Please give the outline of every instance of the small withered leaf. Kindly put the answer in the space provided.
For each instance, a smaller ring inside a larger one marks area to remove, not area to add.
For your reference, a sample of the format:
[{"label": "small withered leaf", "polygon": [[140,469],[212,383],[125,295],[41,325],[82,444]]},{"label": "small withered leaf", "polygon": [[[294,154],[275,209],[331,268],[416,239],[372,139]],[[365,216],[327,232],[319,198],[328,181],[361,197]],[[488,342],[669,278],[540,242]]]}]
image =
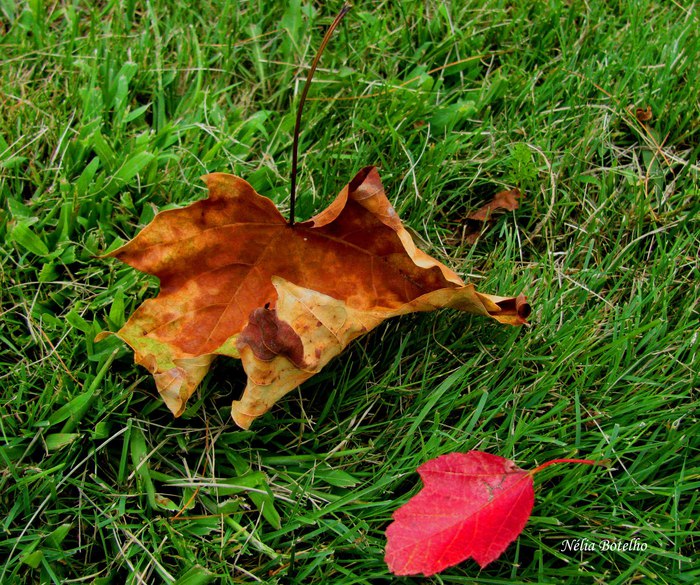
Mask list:
[{"label": "small withered leaf", "polygon": [[492,200],[471,214],[467,215],[467,219],[482,221],[487,221],[495,211],[500,210],[512,211],[519,208],[519,204],[518,200],[521,196],[520,190],[516,188],[509,190],[502,190],[495,195]]},{"label": "small withered leaf", "polygon": [[522,196],[520,189],[515,188],[510,190],[504,190],[500,191],[487,203],[474,212],[468,214],[463,222],[463,228],[461,236],[462,241],[472,245],[476,243],[481,235],[488,229],[493,221],[493,217],[494,213],[502,210],[509,211],[513,211],[519,209],[519,200]]},{"label": "small withered leaf", "polygon": [[653,118],[653,114],[650,105],[645,108],[637,107],[635,113],[637,120],[641,123],[645,123],[649,121]]},{"label": "small withered leaf", "polygon": [[284,356],[298,368],[304,368],[303,351],[303,346],[299,336],[290,325],[278,319],[275,310],[267,308],[270,303],[266,303],[266,307],[255,309],[251,314],[247,324],[238,337],[237,346],[240,351],[244,345],[248,345],[259,360],[270,361],[278,356]]}]

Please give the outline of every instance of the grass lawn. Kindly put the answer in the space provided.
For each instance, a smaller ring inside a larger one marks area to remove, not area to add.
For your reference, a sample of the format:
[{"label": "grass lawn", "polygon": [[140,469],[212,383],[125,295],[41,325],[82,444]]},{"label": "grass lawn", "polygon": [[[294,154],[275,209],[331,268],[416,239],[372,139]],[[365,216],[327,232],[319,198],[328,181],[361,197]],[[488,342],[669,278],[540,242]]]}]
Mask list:
[{"label": "grass lawn", "polygon": [[[307,68],[340,3],[113,0],[94,2],[0,2],[0,583],[450,583],[698,583],[700,452],[697,399],[700,382],[700,8],[693,1],[359,1],[332,39],[314,79],[304,117],[296,217],[303,220],[325,207],[358,169],[377,164],[390,199],[426,250],[487,293],[528,295],[533,307],[530,327],[514,328],[447,310],[394,319],[366,336],[244,432],[230,421],[230,405],[245,385],[239,361],[219,358],[179,420],[165,408],[147,371],[133,364],[133,352],[115,337],[95,343],[96,333],[118,330],[136,307],[159,289],[156,280],[100,255],[133,237],[160,210],[184,205],[206,195],[200,176],[213,171],[234,172],[288,210],[293,118]],[[507,457],[528,469],[554,458],[610,459],[610,467],[552,466],[537,475],[534,514],[516,543],[484,570],[470,560],[430,579],[392,577],[383,561],[384,533],[394,510],[420,489],[416,466],[443,453],[473,449]],[[515,187],[524,193],[519,210],[501,214],[473,245],[467,240],[468,216],[500,190]],[[637,538],[645,550],[603,550],[603,541],[625,543]],[[597,550],[565,551],[565,540],[584,539]]]}]

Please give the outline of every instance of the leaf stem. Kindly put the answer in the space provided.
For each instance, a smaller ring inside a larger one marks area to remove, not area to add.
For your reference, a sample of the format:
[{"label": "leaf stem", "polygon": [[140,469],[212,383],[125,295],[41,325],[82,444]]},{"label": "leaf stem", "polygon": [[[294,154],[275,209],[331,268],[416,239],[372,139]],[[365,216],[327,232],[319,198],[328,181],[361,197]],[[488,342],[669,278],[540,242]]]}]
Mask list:
[{"label": "leaf stem", "polygon": [[341,9],[330,26],[325,35],[318,50],[309,70],[299,103],[297,111],[293,139],[292,167],[291,176],[289,225],[294,227],[295,219],[295,206],[297,177],[298,161],[298,147],[301,121],[303,109],[312,79],[323,52],[330,39],[332,34],[339,24],[345,15],[349,12],[352,7],[350,3],[346,2]]},{"label": "leaf stem", "polygon": [[574,459],[569,459],[566,458],[562,459],[555,459],[544,463],[535,468],[528,473],[532,476],[547,467],[551,465],[562,463],[574,463],[579,464],[594,465],[605,466],[608,464],[608,460],[604,460]]}]

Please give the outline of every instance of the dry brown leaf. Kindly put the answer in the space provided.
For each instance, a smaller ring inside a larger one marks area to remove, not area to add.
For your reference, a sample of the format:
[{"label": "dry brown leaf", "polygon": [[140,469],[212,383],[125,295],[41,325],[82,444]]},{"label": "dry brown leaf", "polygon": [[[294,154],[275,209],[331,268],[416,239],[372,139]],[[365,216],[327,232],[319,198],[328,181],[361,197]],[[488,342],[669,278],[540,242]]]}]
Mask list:
[{"label": "dry brown leaf", "polygon": [[512,211],[519,208],[519,204],[518,200],[521,196],[520,190],[516,188],[509,190],[503,190],[497,193],[491,201],[480,208],[477,211],[467,215],[467,219],[482,221],[488,221],[495,210],[501,210]]},{"label": "dry brown leaf", "polygon": [[243,179],[219,172],[204,177],[210,197],[181,209],[163,211],[129,243],[109,254],[160,279],[161,291],[156,298],[145,301],[117,334],[134,349],[136,362],[146,367],[153,375],[162,398],[177,417],[218,354],[241,359],[249,381],[241,399],[233,402],[232,417],[239,426],[247,429],[255,418],[265,413],[276,401],[314,374],[351,342],[391,316],[448,307],[488,316],[512,326],[524,323],[530,309],[524,297],[500,297],[478,293],[472,285],[467,285],[450,269],[418,249],[386,197],[377,170],[369,166],[358,173],[328,208],[308,221],[290,226],[269,199],[261,196]]},{"label": "dry brown leaf", "polygon": [[653,117],[653,115],[650,105],[645,108],[637,107],[635,110],[635,115],[638,121],[643,124],[650,121]]},{"label": "dry brown leaf", "polygon": [[520,190],[516,188],[509,190],[503,190],[497,193],[491,201],[480,208],[476,211],[466,216],[464,222],[461,240],[471,245],[475,244],[485,229],[489,228],[492,221],[492,216],[494,212],[501,210],[513,211],[519,208],[519,204],[518,200],[521,196]]}]

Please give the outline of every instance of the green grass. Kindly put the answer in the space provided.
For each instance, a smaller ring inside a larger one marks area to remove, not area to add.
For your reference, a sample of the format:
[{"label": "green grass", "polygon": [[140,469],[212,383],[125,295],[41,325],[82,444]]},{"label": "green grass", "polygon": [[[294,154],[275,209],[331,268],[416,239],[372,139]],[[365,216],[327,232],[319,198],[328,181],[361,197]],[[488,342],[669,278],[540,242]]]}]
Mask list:
[{"label": "green grass", "polygon": [[[534,309],[529,328],[513,329],[448,311],[396,319],[361,340],[244,433],[230,422],[230,402],[244,387],[243,369],[234,360],[219,359],[182,418],[174,420],[156,396],[152,380],[117,339],[94,343],[97,332],[118,329],[137,306],[156,292],[158,283],[99,254],[134,236],[159,210],[203,197],[202,173],[230,170],[287,209],[293,116],[306,68],[340,3],[206,2],[1,2],[0,7],[0,548],[2,583],[488,583],[698,583],[698,455],[700,184],[700,11],[692,1],[358,2],[324,53],[305,112],[297,219],[306,218],[326,205],[361,166],[377,164],[396,209],[432,253],[489,293],[529,295]],[[478,449],[513,459],[526,469],[559,457],[610,458],[610,469],[557,465],[537,475],[534,515],[515,544],[484,571],[469,561],[431,579],[392,578],[383,563],[384,532],[393,511],[420,488],[416,466],[445,452]],[[521,208],[500,217],[473,247],[464,241],[465,216],[504,187],[524,190]],[[641,540],[646,551],[562,553],[566,538]],[[636,120],[634,108],[649,106],[654,117],[645,125]]]}]

